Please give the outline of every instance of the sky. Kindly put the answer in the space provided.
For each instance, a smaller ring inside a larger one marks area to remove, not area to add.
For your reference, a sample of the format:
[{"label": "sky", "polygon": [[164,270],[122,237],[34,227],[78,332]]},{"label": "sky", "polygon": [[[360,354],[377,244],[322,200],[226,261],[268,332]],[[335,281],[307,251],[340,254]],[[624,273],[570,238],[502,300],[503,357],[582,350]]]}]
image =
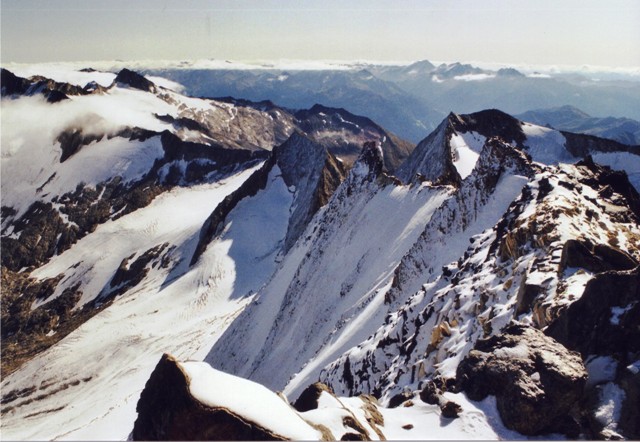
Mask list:
[{"label": "sky", "polygon": [[355,60],[402,61],[429,60],[551,65],[587,65],[621,67],[640,67],[640,0],[449,0],[182,0],[0,0],[1,34],[0,62],[57,62],[61,61],[226,59],[240,61],[263,60]]}]

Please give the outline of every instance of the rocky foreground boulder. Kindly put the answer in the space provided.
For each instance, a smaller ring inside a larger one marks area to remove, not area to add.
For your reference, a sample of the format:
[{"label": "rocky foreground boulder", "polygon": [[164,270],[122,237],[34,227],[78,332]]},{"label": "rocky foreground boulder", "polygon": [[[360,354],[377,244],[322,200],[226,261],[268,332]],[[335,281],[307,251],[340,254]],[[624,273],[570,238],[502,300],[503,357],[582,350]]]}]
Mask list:
[{"label": "rocky foreground boulder", "polygon": [[[594,438],[606,438],[622,436],[636,441],[640,436],[640,266],[632,270],[606,271],[598,274],[588,282],[581,297],[562,312],[544,332],[571,350],[578,351],[591,368],[589,388],[586,393],[592,409],[590,413],[590,425]],[[617,405],[611,413],[606,413],[609,403]],[[611,400],[612,394],[620,398],[617,404]],[[612,369],[604,370],[598,367],[604,364]],[[618,419],[611,418],[619,413]]]},{"label": "rocky foreground boulder", "polygon": [[[148,381],[137,405],[138,416],[133,431],[133,440],[263,440],[320,439],[321,434],[310,425],[301,419],[287,403],[275,394],[254,383],[215,371],[209,366],[201,367],[202,363],[181,363],[165,353]],[[273,421],[265,426],[260,414],[252,413],[251,410],[263,410]],[[221,382],[211,383],[206,379],[210,376],[226,378]],[[247,391],[254,393],[248,397]]]},{"label": "rocky foreground boulder", "polygon": [[505,426],[526,435],[547,434],[553,432],[562,432],[571,437],[577,437],[580,429],[571,416],[583,392],[587,379],[587,372],[579,354],[569,350],[537,329],[515,322],[506,327],[501,334],[477,341],[476,346],[460,364],[456,374],[459,385],[466,393],[470,399],[479,401],[490,395],[495,395],[498,409]]}]

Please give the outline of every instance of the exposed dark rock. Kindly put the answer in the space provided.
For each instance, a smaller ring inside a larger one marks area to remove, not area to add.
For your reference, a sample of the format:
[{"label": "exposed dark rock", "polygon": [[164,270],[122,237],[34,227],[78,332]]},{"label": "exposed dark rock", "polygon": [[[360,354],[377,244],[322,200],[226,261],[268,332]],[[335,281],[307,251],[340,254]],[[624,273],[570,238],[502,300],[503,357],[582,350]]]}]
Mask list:
[{"label": "exposed dark rock", "polygon": [[387,407],[390,408],[396,408],[404,403],[409,400],[413,398],[413,394],[412,393],[407,391],[403,391],[403,392],[397,394],[390,398]]},{"label": "exposed dark rock", "polygon": [[125,68],[124,67],[117,75],[113,83],[118,83],[129,86],[136,89],[149,92],[156,92],[157,89],[155,84],[147,79],[143,76],[135,72]]},{"label": "exposed dark rock", "polygon": [[614,270],[630,270],[636,267],[639,263],[629,254],[619,249],[606,244],[596,244],[593,249],[594,254],[610,266]]},{"label": "exposed dark rock", "polygon": [[[611,168],[597,164],[593,161],[592,157],[588,156],[575,165],[582,167],[588,177],[580,182],[596,189],[602,189],[607,186],[614,192],[622,197],[621,205],[628,206],[631,211],[635,216],[635,219],[623,220],[626,222],[640,222],[640,195],[633,185],[629,182],[627,174],[623,171],[611,170]],[[587,171],[591,172],[590,175]]]},{"label": "exposed dark rock", "polygon": [[368,432],[360,422],[356,420],[353,416],[345,416],[343,419],[343,423],[344,427],[353,429],[356,432],[347,432],[342,436],[340,440],[347,440],[345,441],[354,440],[370,440],[371,438]]},{"label": "exposed dark rock", "polygon": [[333,193],[344,179],[346,175],[346,171],[343,165],[324,146],[320,145],[295,130],[287,141],[273,150],[274,155],[286,185],[295,188],[294,200],[292,204],[295,208],[290,218],[283,249],[286,253],[295,243],[306,227],[315,213],[326,204]]},{"label": "exposed dark rock", "polygon": [[488,138],[493,137],[498,137],[508,143],[515,143],[518,147],[522,147],[526,137],[522,129],[521,122],[512,116],[496,109],[489,109],[465,115],[450,114],[448,118],[453,128],[459,132],[476,132]]},{"label": "exposed dark rock", "polygon": [[462,411],[462,407],[458,404],[452,401],[446,401],[440,405],[441,415],[446,418],[453,419],[457,418]]},{"label": "exposed dark rock", "polygon": [[135,254],[122,260],[122,261],[109,283],[109,289],[105,294],[112,297],[123,293],[138,285],[146,276],[150,270],[150,267],[155,267],[157,266],[166,267],[167,263],[160,259],[170,243],[163,243],[163,244],[153,247],[148,250],[131,262],[131,260]]},{"label": "exposed dark rock", "polygon": [[378,177],[382,173],[384,165],[383,162],[383,152],[379,145],[375,142],[366,142],[364,145],[358,161],[360,163],[368,168],[368,176],[373,177]]},{"label": "exposed dark rock", "polygon": [[220,407],[210,407],[199,402],[189,393],[189,380],[175,359],[165,353],[153,371],[142,392],[136,408],[138,414],[132,434],[134,440],[285,440],[285,438],[244,419],[230,410]]},{"label": "exposed dark rock", "polygon": [[80,150],[82,146],[88,145],[93,142],[101,140],[104,135],[102,134],[84,134],[82,128],[71,128],[59,134],[56,140],[60,143],[62,153],[59,161],[62,163]]},{"label": "exposed dark rock", "polygon": [[637,154],[639,146],[630,146],[611,139],[603,138],[592,135],[560,131],[566,140],[565,146],[571,154],[579,158],[584,158],[596,152],[634,152]]},{"label": "exposed dark rock", "polygon": [[597,273],[610,270],[629,270],[635,268],[638,264],[633,257],[625,252],[606,244],[598,244],[592,247],[590,244],[574,239],[570,239],[564,243],[561,257],[560,270],[562,271],[569,267],[580,267],[593,273]]},{"label": "exposed dark rock", "polygon": [[[137,127],[126,127],[118,132],[115,136],[129,139],[131,141],[145,141],[155,136],[161,135],[160,133],[146,129],[141,128]],[[108,138],[112,138],[109,135]]]},{"label": "exposed dark rock", "polygon": [[436,385],[434,381],[428,381],[420,392],[420,399],[426,403],[434,405],[439,404],[442,398],[442,392]]},{"label": "exposed dark rock", "polygon": [[225,166],[233,166],[253,160],[264,159],[270,154],[266,151],[252,151],[241,149],[228,149],[218,145],[209,145],[184,141],[174,134],[166,130],[161,133],[161,141],[163,149],[165,152],[165,161],[169,162],[179,160],[191,161],[197,159],[208,159],[216,162],[218,170]]},{"label": "exposed dark rock", "polygon": [[78,286],[72,286],[63,291],[58,297],[32,310],[34,302],[43,301],[53,295],[62,276],[38,281],[23,273],[16,273],[2,266],[2,297],[1,310],[2,338],[0,342],[2,346],[1,375],[3,377],[16,370],[24,363],[37,354],[45,350],[66,336],[90,317],[99,312],[100,308],[85,308],[73,310],[82,295]]},{"label": "exposed dark rock", "polygon": [[30,85],[30,81],[24,78],[16,76],[15,74],[8,70],[2,67],[0,81],[2,97],[16,95],[21,95],[25,93],[28,89]]},{"label": "exposed dark rock", "polygon": [[502,334],[485,339],[478,340],[475,347],[459,365],[457,375],[459,385],[472,400],[482,400],[488,395],[496,395],[497,406],[505,426],[527,435],[542,434],[559,430],[556,424],[566,418],[576,406],[582,394],[587,378],[587,374],[579,355],[570,351],[537,329],[517,323],[511,323],[504,329]]},{"label": "exposed dark rock", "polygon": [[170,123],[177,129],[183,128],[200,132],[205,134],[209,133],[209,130],[199,122],[190,118],[182,117],[176,118],[172,116],[167,114],[163,115],[154,114],[157,119],[164,122]]},{"label": "exposed dark rock", "polygon": [[453,163],[453,158],[449,142],[454,132],[453,120],[457,119],[457,115],[452,113],[430,134],[416,146],[407,159],[397,170],[397,175],[404,183],[413,183],[427,180],[439,185],[449,185],[460,186],[461,178]]},{"label": "exposed dark rock", "polygon": [[542,294],[544,289],[540,285],[534,284],[522,283],[518,291],[516,302],[515,317],[519,316],[520,314],[530,312],[532,308],[534,300],[541,294]]},{"label": "exposed dark rock", "polygon": [[[350,165],[359,155],[362,149],[363,143],[368,141],[379,142],[384,153],[383,163],[385,172],[392,173],[403,163],[415,146],[408,142],[387,131],[368,118],[352,114],[343,108],[332,108],[317,104],[310,109],[299,111],[295,113],[299,129],[306,133],[310,138],[326,147],[332,154],[340,158]],[[332,137],[327,136],[328,132],[337,134]]]},{"label": "exposed dark rock", "polygon": [[[67,193],[52,200],[61,205],[57,210],[52,203],[34,202],[22,216],[13,222],[15,232],[19,234],[18,239],[6,236],[2,238],[2,264],[15,271],[22,268],[42,264],[51,257],[64,251],[81,238],[109,219],[116,219],[148,205],[157,195],[166,190],[166,186],[156,184],[154,176],[152,173],[138,182],[124,184],[119,177],[92,187],[79,184],[75,191]],[[66,215],[69,222],[64,221],[61,215]]]},{"label": "exposed dark rock", "polygon": [[[618,377],[619,384],[625,393],[625,398],[622,406],[620,420],[620,426],[625,436],[631,440],[640,440],[640,371],[633,371],[625,367],[620,373]],[[636,354],[636,358],[640,355]]]},{"label": "exposed dark rock", "polygon": [[364,434],[360,433],[350,432],[344,433],[340,440],[343,441],[363,441],[368,440],[366,436]]},{"label": "exposed dark rock", "polygon": [[293,403],[293,407],[300,412],[304,412],[318,408],[318,401],[322,393],[326,392],[334,396],[334,394],[331,388],[325,384],[320,382],[316,382],[308,386],[300,395],[297,400]]},{"label": "exposed dark rock", "polygon": [[52,103],[56,103],[70,98],[64,93],[60,91],[56,90],[52,90],[47,93],[45,93],[45,96],[47,100],[47,102]]},{"label": "exposed dark rock", "polygon": [[[630,439],[640,439],[640,428],[638,417],[640,413],[640,375],[626,368],[640,359],[640,275],[640,267],[627,271],[609,271],[597,274],[587,284],[581,297],[561,312],[544,332],[567,347],[580,352],[585,359],[592,355],[609,356],[618,363],[619,368],[616,373],[614,383],[624,390],[626,397],[622,405],[619,429],[623,436]],[[592,416],[591,420],[594,433],[598,434],[600,422]]]},{"label": "exposed dark rock", "polygon": [[424,402],[433,405],[438,405],[441,411],[443,417],[451,419],[457,418],[462,411],[462,407],[458,404],[452,401],[445,399],[442,391],[433,380],[429,380],[420,392],[420,399]]},{"label": "exposed dark rock", "polygon": [[598,274],[588,282],[581,297],[560,314],[546,330],[546,334],[552,337],[570,349],[578,351],[585,357],[592,354],[605,355],[623,355],[640,352],[640,330],[637,326],[640,322],[640,267],[630,271],[610,271]]},{"label": "exposed dark rock", "polygon": [[14,230],[20,233],[17,238],[9,237],[3,237],[1,250],[2,258],[2,264],[11,270],[17,271],[24,267],[40,264],[55,254],[57,250],[63,250],[76,241],[78,236],[78,228],[65,223],[51,203],[36,201],[21,218],[14,222]]}]

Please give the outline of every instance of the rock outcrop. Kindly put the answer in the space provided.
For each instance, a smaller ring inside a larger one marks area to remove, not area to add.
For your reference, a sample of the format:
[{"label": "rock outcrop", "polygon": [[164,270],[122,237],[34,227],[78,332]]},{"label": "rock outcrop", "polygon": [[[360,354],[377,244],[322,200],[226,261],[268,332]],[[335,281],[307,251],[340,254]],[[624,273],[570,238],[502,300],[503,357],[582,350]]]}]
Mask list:
[{"label": "rock outcrop", "polygon": [[209,407],[195,399],[189,391],[189,378],[180,365],[172,356],[164,354],[146,384],[136,408],[138,414],[133,431],[133,440],[286,440],[286,438],[241,417],[232,410]]},{"label": "rock outcrop", "polygon": [[500,334],[486,339],[478,340],[475,347],[459,365],[456,374],[459,387],[473,400],[481,400],[490,395],[496,396],[497,406],[505,426],[526,435],[533,435],[559,431],[568,432],[570,437],[577,437],[578,425],[572,421],[571,414],[581,397],[587,378],[587,372],[578,354],[570,351],[535,328],[513,322]]},{"label": "rock outcrop", "polygon": [[334,394],[330,387],[320,382],[316,382],[308,386],[300,395],[297,400],[293,403],[293,407],[300,412],[304,412],[318,408],[318,402],[320,397],[323,392],[326,392],[333,395]]},{"label": "rock outcrop", "polygon": [[[630,439],[638,439],[640,435],[640,426],[637,421],[640,414],[640,370],[635,366],[640,364],[640,328],[640,267],[627,271],[609,271],[598,274],[586,284],[582,297],[573,303],[546,329],[546,333],[568,348],[580,352],[585,360],[605,357],[619,368],[610,379],[605,379],[602,386],[609,382],[609,388],[622,389],[625,398],[620,405],[620,425],[616,428],[617,432]],[[601,433],[608,423],[596,418],[599,398],[598,385],[593,385],[589,394],[595,397],[595,403],[590,411],[595,432],[594,437],[605,437],[607,433]]]},{"label": "rock outcrop", "polygon": [[155,84],[138,73],[125,68],[120,71],[115,78],[114,83],[120,84],[144,91],[151,92],[156,92],[157,88]]}]

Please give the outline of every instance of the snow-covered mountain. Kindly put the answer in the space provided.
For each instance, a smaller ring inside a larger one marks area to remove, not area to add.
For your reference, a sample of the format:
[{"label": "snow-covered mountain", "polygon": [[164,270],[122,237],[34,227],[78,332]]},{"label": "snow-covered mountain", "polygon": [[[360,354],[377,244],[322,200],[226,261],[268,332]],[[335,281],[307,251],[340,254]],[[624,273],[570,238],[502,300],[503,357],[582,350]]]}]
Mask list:
[{"label": "snow-covered mountain", "polygon": [[364,117],[319,105],[294,113],[269,102],[199,99],[181,95],[173,84],[125,70],[115,74],[88,70],[66,75],[67,82],[13,76],[3,70],[2,129],[2,433],[8,439],[239,438],[516,438],[560,433],[572,437],[638,437],[638,339],[640,236],[640,155],[637,147],[524,123],[498,110],[447,116],[415,149]]},{"label": "snow-covered mountain", "polygon": [[[240,63],[210,60],[200,63],[177,63],[160,67],[148,66],[144,72],[169,78],[182,84],[191,95],[212,97],[231,96],[253,100],[272,100],[283,106],[294,108],[308,108],[317,103],[348,110],[354,113],[368,116],[386,128],[417,144],[451,112],[466,114],[489,108],[498,108],[513,115],[535,109],[572,105],[595,116],[640,119],[640,90],[637,86],[638,75],[620,76],[594,71],[585,66],[566,72],[557,67],[505,66],[488,68],[460,62],[444,63],[425,60],[410,63],[381,64],[369,62],[333,63],[268,63],[247,65]],[[578,132],[571,128],[557,127],[564,130]]]},{"label": "snow-covered mountain", "polygon": [[525,112],[516,116],[521,120],[542,126],[547,126],[562,130],[573,132],[584,133],[615,140],[624,144],[632,145],[636,145],[640,144],[640,122],[629,118],[601,117],[593,117],[574,107],[566,105],[547,109],[538,109]]}]

